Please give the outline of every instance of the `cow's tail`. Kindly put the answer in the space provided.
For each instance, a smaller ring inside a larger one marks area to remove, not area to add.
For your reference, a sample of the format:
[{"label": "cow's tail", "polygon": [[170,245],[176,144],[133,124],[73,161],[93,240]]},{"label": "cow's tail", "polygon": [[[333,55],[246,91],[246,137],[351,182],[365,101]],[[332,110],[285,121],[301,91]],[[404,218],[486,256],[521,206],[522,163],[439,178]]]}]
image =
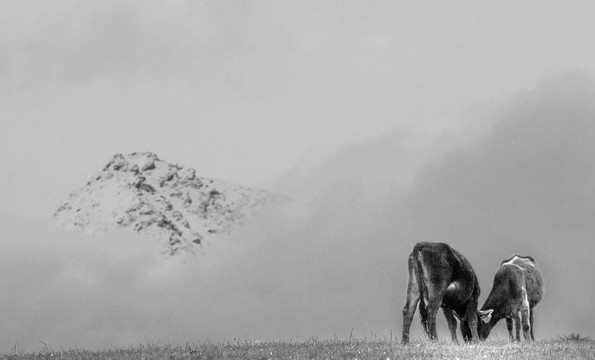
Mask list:
[{"label": "cow's tail", "polygon": [[417,267],[416,272],[418,282],[420,289],[420,295],[419,308],[421,320],[421,325],[424,332],[429,336],[428,321],[427,303],[426,302],[428,298],[428,288],[425,282],[425,278],[423,274],[423,258],[422,254],[421,249],[417,249],[415,256],[415,262]]}]

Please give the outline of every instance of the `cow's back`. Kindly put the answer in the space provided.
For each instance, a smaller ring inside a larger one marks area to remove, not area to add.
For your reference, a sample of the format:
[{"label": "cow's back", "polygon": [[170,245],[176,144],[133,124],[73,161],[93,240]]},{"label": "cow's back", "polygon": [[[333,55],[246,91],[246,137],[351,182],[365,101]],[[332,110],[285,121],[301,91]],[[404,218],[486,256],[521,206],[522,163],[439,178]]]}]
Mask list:
[{"label": "cow's back", "polygon": [[540,273],[535,261],[532,257],[515,255],[509,262],[523,269],[524,278],[530,307],[531,308],[535,307],[543,298],[544,288],[543,281]]},{"label": "cow's back", "polygon": [[444,243],[419,242],[414,245],[412,255],[420,266],[421,273],[424,278],[424,287],[432,286],[436,284],[436,280],[440,279],[449,283],[452,281],[454,269],[453,264],[453,250],[449,245]]},{"label": "cow's back", "polygon": [[471,265],[467,259],[456,250],[451,248],[453,256],[456,260],[454,263],[454,274],[455,278],[460,279],[465,279],[469,282],[468,285],[473,285],[474,291],[478,293],[479,296],[479,283],[476,275]]},{"label": "cow's back", "polygon": [[[451,285],[445,295],[445,304],[454,309],[463,309],[468,300],[472,299],[477,300],[480,293],[479,283],[472,267],[468,260],[456,250],[444,243],[419,242],[414,247],[413,253],[418,259],[424,268],[422,272],[429,275],[430,279],[426,279],[424,287],[436,285],[435,281],[439,279],[447,285]],[[451,295],[451,288],[454,292],[455,297]]]}]

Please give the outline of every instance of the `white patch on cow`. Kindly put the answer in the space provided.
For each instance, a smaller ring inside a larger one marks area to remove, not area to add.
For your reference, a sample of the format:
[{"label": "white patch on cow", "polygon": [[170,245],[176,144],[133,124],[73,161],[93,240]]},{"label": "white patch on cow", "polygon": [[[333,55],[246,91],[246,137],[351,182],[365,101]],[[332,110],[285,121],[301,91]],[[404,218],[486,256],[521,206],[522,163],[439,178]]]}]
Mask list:
[{"label": "white patch on cow", "polygon": [[528,310],[530,309],[529,304],[528,294],[525,287],[522,287],[523,304],[524,308]]},{"label": "white patch on cow", "polygon": [[522,270],[524,270],[520,265],[514,264],[510,264],[515,266]]},{"label": "white patch on cow", "polygon": [[[428,272],[425,266],[425,264],[423,260],[423,256],[421,252],[419,252],[418,255],[418,261],[420,265],[422,273],[421,276],[422,276],[427,287],[429,283],[429,279]],[[429,304],[428,293],[428,289],[421,289],[422,297],[422,302],[423,300],[426,306]]]},{"label": "white patch on cow", "polygon": [[515,260],[519,259],[519,257],[515,255],[512,259],[507,262],[505,262],[501,265],[512,265],[515,261]]},{"label": "white patch on cow", "polygon": [[524,270],[522,267],[517,264],[513,264],[505,263],[507,264],[503,264],[503,266],[506,265],[512,266],[516,267],[521,270]]},{"label": "white patch on cow", "polygon": [[519,264],[533,266],[531,267],[535,267],[534,263],[531,259],[515,255],[513,258],[506,262],[502,263],[502,267],[504,265],[515,265],[519,266]]},{"label": "white patch on cow", "polygon": [[484,323],[488,323],[491,320],[494,309],[490,309],[486,310],[480,310],[478,311],[481,319]]},{"label": "white patch on cow", "polygon": [[524,265],[528,265],[534,267],[535,267],[535,266],[534,262],[527,258],[519,258],[519,261],[523,263]]}]

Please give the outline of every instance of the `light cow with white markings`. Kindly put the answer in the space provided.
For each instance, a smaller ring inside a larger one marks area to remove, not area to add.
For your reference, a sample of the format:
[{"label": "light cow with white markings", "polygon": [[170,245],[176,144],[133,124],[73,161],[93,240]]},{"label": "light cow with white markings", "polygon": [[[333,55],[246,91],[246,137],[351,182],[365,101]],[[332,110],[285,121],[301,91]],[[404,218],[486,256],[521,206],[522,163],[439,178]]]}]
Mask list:
[{"label": "light cow with white markings", "polygon": [[483,340],[487,338],[491,330],[499,320],[505,318],[510,339],[514,342],[513,329],[513,321],[516,329],[516,340],[520,342],[520,331],[522,327],[525,340],[534,340],[534,308],[542,299],[544,291],[543,280],[533,257],[516,255],[511,258],[503,261],[495,276],[492,289],[484,304],[478,312],[480,323],[478,327],[479,337]]}]

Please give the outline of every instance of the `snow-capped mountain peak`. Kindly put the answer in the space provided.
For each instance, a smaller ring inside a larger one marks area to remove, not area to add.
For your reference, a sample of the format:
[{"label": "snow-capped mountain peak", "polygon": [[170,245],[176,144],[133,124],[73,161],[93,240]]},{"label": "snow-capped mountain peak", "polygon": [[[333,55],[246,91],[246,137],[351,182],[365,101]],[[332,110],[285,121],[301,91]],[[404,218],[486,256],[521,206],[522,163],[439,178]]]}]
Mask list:
[{"label": "snow-capped mountain peak", "polygon": [[58,225],[67,229],[79,229],[90,234],[98,234],[118,227],[131,229],[140,233],[166,239],[168,253],[174,254],[183,249],[192,251],[196,245],[219,234],[226,234],[236,228],[265,203],[278,200],[282,197],[260,189],[251,188],[214,179],[197,177],[194,169],[184,167],[161,160],[152,152],[136,152],[128,155],[116,154],[112,160],[83,187],[73,192],[60,206],[53,216]]}]

